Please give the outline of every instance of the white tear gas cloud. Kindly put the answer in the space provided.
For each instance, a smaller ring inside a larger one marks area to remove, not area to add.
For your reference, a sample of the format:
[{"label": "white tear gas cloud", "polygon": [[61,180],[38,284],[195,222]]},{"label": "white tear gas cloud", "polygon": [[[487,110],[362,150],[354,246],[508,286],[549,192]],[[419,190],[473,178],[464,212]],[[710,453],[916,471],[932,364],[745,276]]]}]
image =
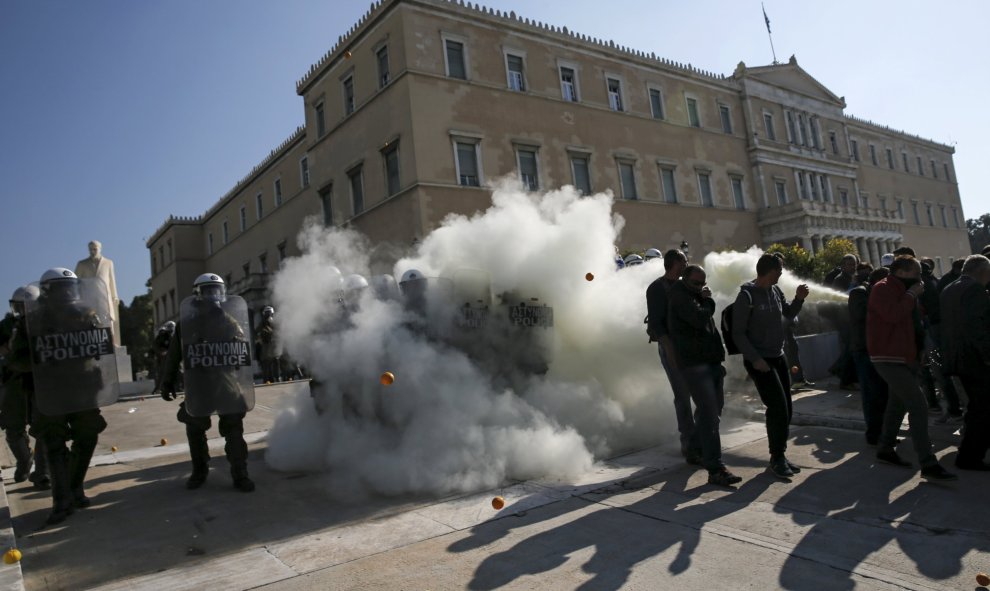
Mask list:
[{"label": "white tear gas cloud", "polygon": [[[541,195],[527,194],[508,181],[494,188],[490,209],[470,217],[451,215],[394,268],[396,277],[413,268],[430,277],[452,277],[465,268],[487,271],[494,294],[513,292],[524,298],[537,297],[554,308],[553,349],[548,372],[507,381],[441,338],[398,301],[376,299],[369,289],[352,305],[341,303],[339,281],[328,268],[368,275],[371,256],[368,241],[351,231],[308,226],[300,235],[301,257],[289,259],[272,283],[280,340],[287,353],[313,375],[313,397],[302,395],[279,415],[269,435],[268,463],[276,469],[326,472],[332,490],[344,495],[460,492],[492,488],[512,479],[571,479],[589,470],[597,458],[678,438],[670,393],[654,344],[648,344],[644,326],[646,286],[664,271],[660,260],[618,271],[612,257],[624,220],[611,212],[612,194],[581,197],[569,187]],[[739,283],[751,278],[758,252],[709,256],[709,277],[721,298],[733,297]],[[519,343],[507,338],[493,345],[497,351],[511,351]],[[384,370],[394,372],[395,384],[383,387],[377,380]]]}]

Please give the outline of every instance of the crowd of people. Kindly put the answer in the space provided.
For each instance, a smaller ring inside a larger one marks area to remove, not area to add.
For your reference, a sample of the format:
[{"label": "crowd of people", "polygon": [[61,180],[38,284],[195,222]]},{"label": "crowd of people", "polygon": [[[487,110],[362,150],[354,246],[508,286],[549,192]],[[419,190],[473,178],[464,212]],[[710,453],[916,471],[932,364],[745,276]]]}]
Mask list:
[{"label": "crowd of people", "polygon": [[[929,413],[940,414],[939,422],[963,421],[962,435],[954,466],[961,470],[990,471],[985,455],[990,445],[990,257],[990,245],[980,254],[955,262],[951,272],[939,279],[934,276],[934,262],[905,247],[882,257],[882,265],[876,269],[849,253],[826,279],[827,287],[848,294],[849,329],[843,354],[854,377],[839,376],[846,388],[857,383],[861,394],[867,444],[876,447],[877,461],[907,468],[912,464],[897,453],[898,436],[905,415],[923,479],[942,481],[958,479],[937,460],[929,434]],[[791,370],[800,366],[790,329],[811,290],[802,283],[790,301],[777,285],[785,266],[779,254],[762,254],[755,267],[755,279],[741,285],[735,301],[722,312],[721,323],[716,322],[716,307],[704,268],[689,263],[686,254],[676,249],[663,254],[664,274],[651,283],[646,291],[648,334],[658,345],[661,364],[670,382],[683,456],[688,463],[706,468],[709,484],[730,486],[741,481],[722,462],[719,423],[724,401],[725,353],[741,355],[745,369],[765,407],[770,472],[781,479],[789,479],[801,469],[786,458],[786,451],[793,408]]]}]

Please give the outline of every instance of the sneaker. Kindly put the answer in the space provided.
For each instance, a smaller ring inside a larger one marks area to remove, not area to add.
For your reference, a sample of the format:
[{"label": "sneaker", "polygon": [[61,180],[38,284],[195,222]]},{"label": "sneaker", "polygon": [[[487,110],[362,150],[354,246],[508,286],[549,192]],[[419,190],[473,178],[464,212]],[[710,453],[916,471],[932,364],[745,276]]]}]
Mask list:
[{"label": "sneaker", "polygon": [[801,468],[791,462],[785,458],[785,461],[787,465],[794,474],[797,474],[801,472]]},{"label": "sneaker", "polygon": [[958,480],[958,476],[945,470],[940,464],[936,464],[921,469],[921,475],[923,479],[936,481],[953,481]]},{"label": "sneaker", "polygon": [[689,451],[684,454],[685,461],[689,464],[695,466],[701,466],[703,462],[703,459],[701,454],[695,451]]},{"label": "sneaker", "polygon": [[961,462],[957,459],[955,463],[956,468],[961,470],[976,471],[990,471],[990,464],[983,461],[970,462],[966,461]]},{"label": "sneaker", "polygon": [[776,457],[772,457],[769,464],[769,468],[773,474],[779,478],[783,478],[785,479],[793,477],[794,473],[789,466],[787,460],[782,456],[778,456]]},{"label": "sneaker", "polygon": [[912,464],[908,461],[902,459],[895,451],[891,450],[892,451],[878,451],[876,455],[877,460],[884,463],[900,467],[911,468]]},{"label": "sneaker", "polygon": [[709,473],[708,484],[719,486],[731,487],[732,485],[737,484],[742,481],[741,477],[734,475],[724,468],[719,471]]}]

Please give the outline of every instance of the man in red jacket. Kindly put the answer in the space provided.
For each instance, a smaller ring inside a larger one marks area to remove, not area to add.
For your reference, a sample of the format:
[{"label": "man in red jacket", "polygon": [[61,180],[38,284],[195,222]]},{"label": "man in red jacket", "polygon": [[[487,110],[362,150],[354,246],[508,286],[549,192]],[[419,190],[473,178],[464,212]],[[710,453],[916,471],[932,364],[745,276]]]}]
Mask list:
[{"label": "man in red jacket", "polygon": [[921,281],[922,266],[914,257],[903,255],[897,257],[890,267],[890,276],[874,285],[869,297],[867,319],[867,348],[876,370],[888,385],[889,397],[877,453],[878,461],[910,468],[911,463],[902,459],[895,450],[899,430],[905,414],[908,414],[910,435],[922,468],[921,477],[930,480],[956,480],[957,476],[946,471],[938,462],[933,450],[928,431],[928,406],[919,383],[919,353],[924,344],[920,317],[915,312],[924,287]]}]

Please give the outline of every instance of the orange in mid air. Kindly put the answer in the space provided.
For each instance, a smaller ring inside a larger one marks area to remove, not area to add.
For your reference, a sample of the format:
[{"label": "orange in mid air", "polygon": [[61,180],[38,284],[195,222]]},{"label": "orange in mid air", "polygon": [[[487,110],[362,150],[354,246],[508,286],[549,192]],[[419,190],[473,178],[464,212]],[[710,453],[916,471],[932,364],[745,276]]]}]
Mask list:
[{"label": "orange in mid air", "polygon": [[594,274],[590,272],[585,275],[585,279],[590,282],[594,280]]},{"label": "orange in mid air", "polygon": [[394,383],[395,377],[392,372],[387,371],[380,375],[380,383],[386,386],[390,385]]}]

